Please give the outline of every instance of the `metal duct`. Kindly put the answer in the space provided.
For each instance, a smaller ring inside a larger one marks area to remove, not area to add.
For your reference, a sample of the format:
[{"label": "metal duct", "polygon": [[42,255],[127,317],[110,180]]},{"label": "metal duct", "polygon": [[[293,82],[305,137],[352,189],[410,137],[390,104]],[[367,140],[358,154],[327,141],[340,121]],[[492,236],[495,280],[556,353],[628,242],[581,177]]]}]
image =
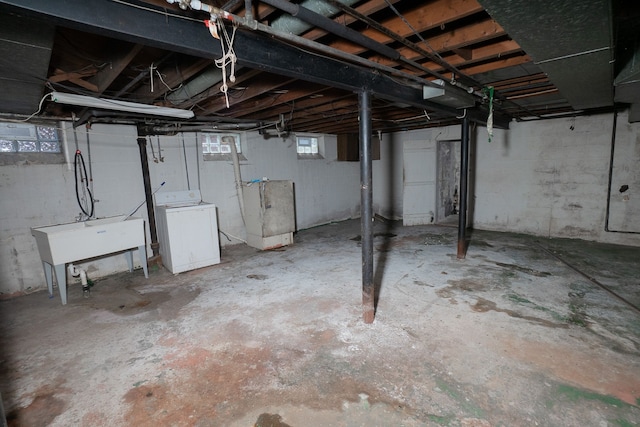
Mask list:
[{"label": "metal duct", "polygon": [[[214,68],[210,68],[187,82],[179,89],[167,97],[173,104],[179,104],[186,101],[192,97],[201,93],[222,81],[222,75],[221,70]],[[287,14],[283,14],[272,22],[270,26],[274,29],[293,34],[298,35],[311,28],[311,25],[299,19]],[[333,16],[340,11],[336,8],[321,0],[306,0],[299,5],[325,17]],[[341,2],[349,6],[358,0],[345,0]]]},{"label": "metal duct", "polygon": [[197,76],[190,80],[187,84],[183,85],[167,96],[168,100],[175,105],[180,104],[190,99],[194,96],[203,92],[222,80],[222,71],[217,67],[213,66],[208,68]]},{"label": "metal duct", "polygon": [[[17,114],[30,114],[36,111],[44,94],[44,87],[42,82],[46,81],[55,33],[55,27],[40,21],[35,21],[25,17],[4,12],[0,16],[0,56],[3,60],[0,70],[0,111],[10,111]],[[24,74],[18,70],[30,69],[29,74]]]},{"label": "metal duct", "polygon": [[[292,34],[298,35],[312,28],[312,25],[290,15],[284,14],[269,24],[273,29]],[[330,17],[336,15],[339,11],[339,9],[321,0],[305,0],[298,5],[325,17]],[[340,2],[348,6],[355,4],[358,0],[341,0]]]},{"label": "metal duct", "polygon": [[630,104],[628,119],[630,123],[640,121],[640,25],[639,21],[640,9],[637,5],[635,13],[625,14],[625,19],[618,22],[617,37],[616,42],[618,55],[616,59],[616,63],[620,70],[616,77],[614,82],[615,90],[615,101],[617,102]]},{"label": "metal duct", "polygon": [[333,34],[346,39],[359,45],[392,59],[397,60],[400,56],[397,51],[358,32],[344,25],[338,23],[326,17],[308,9],[284,0],[262,0],[262,1],[286,12],[326,31]]},{"label": "metal duct", "polygon": [[583,0],[579,2],[562,0],[542,0],[533,2],[529,0],[478,0],[487,11],[523,49],[545,73],[574,109],[583,109],[613,106],[613,65],[612,14],[609,0]]}]

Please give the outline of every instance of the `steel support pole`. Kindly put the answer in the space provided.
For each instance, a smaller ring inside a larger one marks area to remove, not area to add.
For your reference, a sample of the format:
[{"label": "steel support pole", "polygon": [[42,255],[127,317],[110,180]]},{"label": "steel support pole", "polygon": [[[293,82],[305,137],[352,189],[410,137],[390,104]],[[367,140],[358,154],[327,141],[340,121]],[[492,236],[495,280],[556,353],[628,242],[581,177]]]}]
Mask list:
[{"label": "steel support pole", "polygon": [[146,147],[147,143],[146,137],[140,135],[140,131],[139,130],[137,141],[139,148],[142,170],[145,195],[148,217],[149,228],[151,240],[151,247],[153,255],[148,261],[149,265],[154,265],[162,266],[162,261],[159,252],[159,245],[156,227],[156,223],[153,206],[153,192],[151,187],[147,151]]},{"label": "steel support pole", "polygon": [[469,118],[465,115],[462,122],[462,126],[460,170],[460,192],[459,221],[458,232],[457,259],[463,259],[466,257],[466,252],[467,248],[466,241],[467,215],[468,189],[469,140]]},{"label": "steel support pole", "polygon": [[361,195],[362,272],[363,318],[365,323],[372,323],[375,316],[375,297],[373,263],[373,237],[372,182],[371,127],[371,106],[370,93],[363,89],[359,94],[360,115],[359,132]]}]

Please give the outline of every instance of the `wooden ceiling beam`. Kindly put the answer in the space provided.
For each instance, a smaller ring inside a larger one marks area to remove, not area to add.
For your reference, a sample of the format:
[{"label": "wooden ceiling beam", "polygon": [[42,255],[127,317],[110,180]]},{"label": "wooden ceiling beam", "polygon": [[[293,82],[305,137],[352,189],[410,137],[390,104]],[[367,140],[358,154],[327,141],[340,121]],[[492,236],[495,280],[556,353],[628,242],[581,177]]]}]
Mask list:
[{"label": "wooden ceiling beam", "polygon": [[462,71],[469,75],[474,75],[488,72],[496,70],[526,63],[531,62],[531,58],[523,53],[518,55],[502,59],[502,58],[496,59],[487,63],[479,64],[463,68]]},{"label": "wooden ceiling beam", "polygon": [[[235,105],[274,90],[286,85],[296,80],[280,76],[269,74],[261,75],[259,79],[254,79],[243,92],[241,96],[235,97],[229,96],[228,100],[229,106]],[[221,112],[224,114],[224,110],[228,108],[226,102],[218,98],[215,103],[211,103],[207,106],[205,108],[204,114],[213,114]]]},{"label": "wooden ceiling beam", "polygon": [[[482,12],[483,8],[478,4],[476,0],[435,0],[426,7],[418,2],[416,2],[419,6],[410,11],[403,13],[404,18],[420,33],[437,27],[446,28],[446,24],[475,13]],[[414,35],[412,31],[403,20],[397,17],[394,17],[379,23],[389,30],[403,37],[410,37]],[[351,43],[343,40],[339,40],[330,44],[331,47],[354,54],[365,53],[366,48],[359,46],[354,47]],[[393,41],[390,37],[372,28],[368,28],[361,31],[362,34],[378,42],[385,44],[389,43]]]},{"label": "wooden ceiling beam", "polygon": [[95,75],[97,73],[97,69],[93,68],[85,71],[75,72],[65,72],[64,70],[56,69],[53,75],[48,78],[48,81],[52,83],[57,83],[61,82],[68,81],[92,92],[98,92],[98,86],[84,79],[84,78]]},{"label": "wooden ceiling beam", "polygon": [[494,88],[502,90],[503,89],[508,89],[514,87],[518,87],[524,84],[533,84],[541,82],[549,82],[548,76],[543,73],[537,73],[539,74],[529,75],[498,81],[493,83]]},{"label": "wooden ceiling beam", "polygon": [[[458,68],[470,66],[475,63],[487,61],[493,59],[498,59],[502,56],[505,56],[520,52],[522,51],[521,47],[513,40],[507,40],[482,46],[472,50],[472,59],[468,60],[455,54],[448,56],[444,58],[446,62]],[[435,71],[444,71],[440,65],[433,62],[428,62],[421,64],[425,67]]]},{"label": "wooden ceiling beam", "polygon": [[252,119],[255,113],[266,110],[278,109],[282,108],[282,113],[286,112],[287,108],[291,109],[291,105],[295,106],[299,100],[303,100],[307,99],[311,96],[321,94],[329,90],[327,87],[319,87],[315,90],[311,89],[294,89],[288,90],[288,92],[280,95],[274,96],[271,103],[265,101],[268,100],[257,100],[244,103],[231,111],[229,112],[235,117],[242,117],[251,116]]},{"label": "wooden ceiling beam", "polygon": [[[423,43],[417,45],[426,51],[441,53],[469,47],[471,45],[505,36],[504,30],[494,20],[485,20],[430,38],[427,41],[428,46]],[[397,49],[398,53],[402,56],[413,61],[420,61],[424,56],[408,46]],[[376,56],[368,58],[380,64],[395,67],[398,63],[382,56]]]},{"label": "wooden ceiling beam", "polygon": [[198,60],[183,64],[176,64],[169,66],[164,66],[162,70],[158,70],[163,76],[164,84],[155,80],[158,84],[154,84],[154,90],[152,93],[150,81],[141,86],[133,92],[133,97],[145,101],[150,101],[164,96],[172,88],[176,88],[207,67],[212,65],[213,61],[206,59],[198,59]]},{"label": "wooden ceiling beam", "polygon": [[[306,98],[295,102],[293,110],[298,112],[314,108],[329,103],[336,102],[342,99],[353,96],[353,94],[347,93],[330,88],[325,92],[324,92],[322,97],[314,98]],[[257,113],[255,113],[251,116],[257,120],[272,121],[281,114],[289,114],[292,110],[292,106],[289,104],[282,104],[264,109]]]},{"label": "wooden ceiling beam", "polygon": [[104,67],[94,76],[90,80],[90,82],[96,85],[98,89],[97,93],[100,95],[104,93],[114,81],[131,62],[144,46],[141,44],[136,44],[131,47],[131,49],[120,56],[110,61],[108,65]]}]

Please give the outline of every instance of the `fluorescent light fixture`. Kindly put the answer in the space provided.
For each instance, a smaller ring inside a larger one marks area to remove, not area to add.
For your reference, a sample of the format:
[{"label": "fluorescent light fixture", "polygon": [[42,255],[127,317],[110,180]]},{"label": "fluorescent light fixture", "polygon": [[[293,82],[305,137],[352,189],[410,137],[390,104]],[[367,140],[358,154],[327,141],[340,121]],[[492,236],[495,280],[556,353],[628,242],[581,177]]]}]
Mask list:
[{"label": "fluorescent light fixture", "polygon": [[80,106],[97,108],[127,112],[154,115],[185,119],[193,118],[194,114],[192,110],[187,110],[136,103],[124,101],[113,100],[73,94],[54,92],[50,92],[51,98],[54,102],[65,104]]},{"label": "fluorescent light fixture", "polygon": [[428,86],[423,86],[423,99],[450,106],[456,108],[469,108],[475,106],[475,100],[473,96],[461,90],[456,90],[456,88],[449,86],[441,79],[437,79],[430,82],[440,87]]}]

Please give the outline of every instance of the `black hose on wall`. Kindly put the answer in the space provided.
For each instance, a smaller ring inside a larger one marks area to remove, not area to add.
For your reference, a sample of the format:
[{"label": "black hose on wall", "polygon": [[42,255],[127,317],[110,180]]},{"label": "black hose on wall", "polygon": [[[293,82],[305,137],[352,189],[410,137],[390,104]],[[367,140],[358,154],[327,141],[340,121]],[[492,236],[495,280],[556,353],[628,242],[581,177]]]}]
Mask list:
[{"label": "black hose on wall", "polygon": [[[75,189],[77,201],[82,213],[89,218],[93,217],[94,213],[95,202],[89,187],[88,177],[86,165],[84,159],[80,150],[76,150],[74,161],[74,167]],[[88,194],[88,202],[85,198],[84,204],[80,195],[81,190],[84,195]]]}]

